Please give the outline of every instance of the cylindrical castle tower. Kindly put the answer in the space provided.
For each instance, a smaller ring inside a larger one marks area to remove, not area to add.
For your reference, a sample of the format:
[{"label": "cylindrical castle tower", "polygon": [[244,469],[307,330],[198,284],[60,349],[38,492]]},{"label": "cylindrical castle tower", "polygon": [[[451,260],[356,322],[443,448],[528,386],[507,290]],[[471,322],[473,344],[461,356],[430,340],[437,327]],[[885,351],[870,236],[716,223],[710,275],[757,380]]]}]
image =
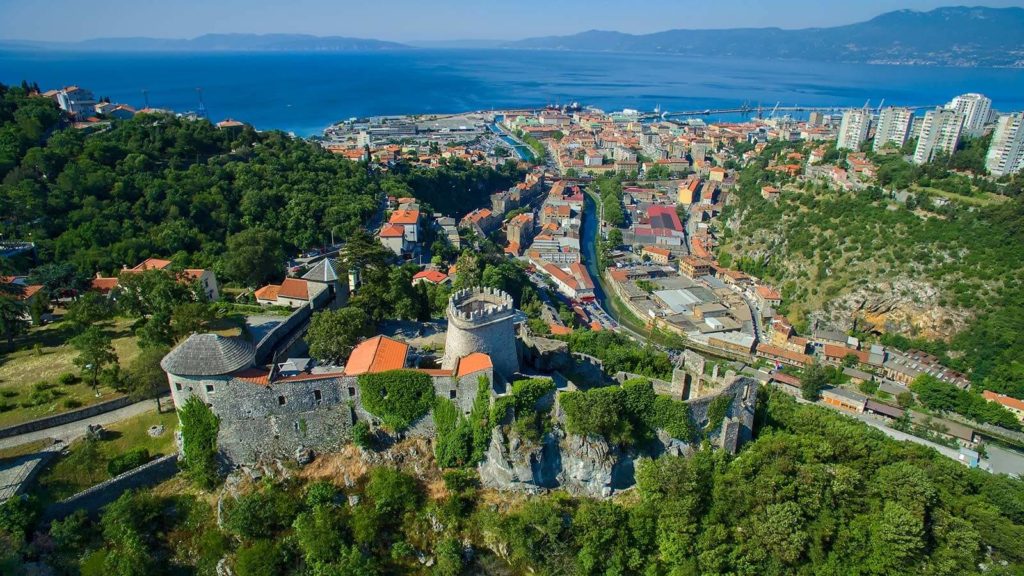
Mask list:
[{"label": "cylindrical castle tower", "polygon": [[448,328],[442,365],[443,369],[454,369],[459,359],[474,352],[481,352],[490,356],[496,373],[508,380],[520,369],[513,322],[515,310],[511,296],[500,290],[492,288],[475,288],[457,291],[451,295],[447,310]]}]

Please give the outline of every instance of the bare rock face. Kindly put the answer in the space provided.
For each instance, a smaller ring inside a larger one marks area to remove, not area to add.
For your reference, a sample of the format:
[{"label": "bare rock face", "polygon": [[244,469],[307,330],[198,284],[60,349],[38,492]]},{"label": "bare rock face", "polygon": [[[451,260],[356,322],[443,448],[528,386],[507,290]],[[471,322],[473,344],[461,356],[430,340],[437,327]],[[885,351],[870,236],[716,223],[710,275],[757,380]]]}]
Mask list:
[{"label": "bare rock face", "polygon": [[482,483],[486,486],[499,489],[538,493],[545,489],[558,486],[557,478],[561,468],[561,456],[555,434],[546,434],[539,443],[530,442],[515,435],[506,436],[501,427],[494,427],[486,459],[479,468]]},{"label": "bare rock face", "polygon": [[845,331],[853,328],[855,323],[860,330],[920,336],[930,338],[947,339],[964,328],[971,317],[964,310],[941,305],[942,292],[929,282],[915,279],[897,278],[883,283],[863,286],[828,303],[823,310],[812,313],[810,317]]},{"label": "bare rock face", "polygon": [[513,435],[508,437],[499,427],[494,429],[487,457],[479,468],[482,484],[492,488],[536,494],[548,489],[560,487],[572,494],[606,498],[611,495],[617,485],[632,485],[632,458],[625,455],[602,439],[564,434],[559,428],[545,435],[538,444]]},{"label": "bare rock face", "polygon": [[597,497],[608,497],[612,494],[614,471],[620,456],[617,450],[612,449],[604,439],[573,435],[569,435],[562,444],[562,459],[563,467],[560,476],[560,483],[570,494]]}]

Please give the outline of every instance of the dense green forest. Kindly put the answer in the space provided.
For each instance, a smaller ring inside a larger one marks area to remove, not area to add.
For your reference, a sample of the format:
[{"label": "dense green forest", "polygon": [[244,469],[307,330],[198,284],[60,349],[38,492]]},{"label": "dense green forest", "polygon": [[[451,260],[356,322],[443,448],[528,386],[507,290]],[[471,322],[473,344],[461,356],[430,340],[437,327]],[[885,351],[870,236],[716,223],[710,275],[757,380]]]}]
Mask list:
[{"label": "dense green forest", "polygon": [[143,114],[130,121],[114,121],[108,129],[89,134],[67,127],[52,100],[27,95],[23,89],[0,87],[0,234],[4,238],[36,241],[42,261],[70,262],[88,276],[97,271],[110,272],[152,256],[172,257],[176,265],[215,268],[230,280],[247,281],[247,274],[222,265],[222,255],[230,248],[229,237],[255,229],[290,254],[346,237],[367,222],[381,206],[380,194],[414,195],[434,210],[460,215],[488,201],[488,195],[512,185],[522,174],[513,162],[497,170],[453,161],[435,171],[398,164],[385,174],[362,163],[351,162],[331,154],[316,145],[278,132],[258,133],[249,126],[240,131],[221,130],[204,120],[193,121],[164,114]]},{"label": "dense green forest", "polygon": [[[948,340],[923,341],[912,334],[886,334],[883,338],[890,346],[927,348],[942,357],[946,364],[969,374],[975,384],[1024,398],[1024,276],[1024,201],[1014,181],[1000,183],[1002,193],[1017,194],[979,207],[955,202],[934,206],[926,193],[904,204],[892,200],[881,188],[873,186],[861,191],[839,191],[815,182],[798,185],[784,175],[766,170],[769,162],[788,153],[795,144],[769,145],[756,161],[741,171],[736,201],[723,212],[723,222],[738,217],[739,227],[725,231],[725,246],[718,257],[723,265],[738,267],[781,286],[785,310],[798,323],[808,313],[852,291],[900,278],[926,282],[939,290],[938,305],[968,321],[966,329],[950,335]],[[888,188],[900,189],[944,179],[971,180],[939,166],[914,167],[897,156],[879,157],[879,181]],[[768,183],[786,187],[777,203],[762,199],[760,189]],[[973,144],[955,159],[968,165],[977,153]]]},{"label": "dense green forest", "polygon": [[214,574],[216,565],[225,556],[237,576],[281,575],[476,574],[619,575],[718,574],[783,575],[1020,574],[1024,567],[1024,485],[1019,481],[970,469],[917,444],[897,442],[859,422],[772,392],[759,411],[759,436],[736,456],[704,449],[691,458],[667,456],[638,462],[636,490],[605,501],[571,497],[561,492],[528,498],[483,491],[473,470],[453,469],[443,473],[443,489],[401,470],[378,467],[347,489],[329,482],[262,481],[224,500],[223,528],[217,526],[210,498],[185,492],[175,496],[130,492],[109,507],[96,523],[80,514],[50,525],[48,537],[35,533],[33,502],[15,499],[0,507],[0,531],[5,539],[6,573],[17,574],[18,563],[44,558],[62,574],[103,575]]}]

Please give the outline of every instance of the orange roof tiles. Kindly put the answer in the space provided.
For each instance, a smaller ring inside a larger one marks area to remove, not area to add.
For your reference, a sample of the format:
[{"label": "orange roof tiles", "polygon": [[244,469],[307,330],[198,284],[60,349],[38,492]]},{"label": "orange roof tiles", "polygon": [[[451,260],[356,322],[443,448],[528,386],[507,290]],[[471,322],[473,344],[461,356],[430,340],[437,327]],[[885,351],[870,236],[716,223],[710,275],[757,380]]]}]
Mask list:
[{"label": "orange roof tiles", "polygon": [[156,269],[165,269],[169,267],[172,262],[168,260],[155,258],[149,258],[144,261],[130,270],[134,272]]},{"label": "orange roof tiles", "polygon": [[477,372],[493,368],[493,364],[489,355],[483,353],[475,352],[461,358],[458,363],[456,374],[458,378]]},{"label": "orange roof tiles", "polygon": [[657,255],[667,257],[671,256],[671,251],[666,249],[655,246],[645,246],[643,251],[648,253]]},{"label": "orange roof tiles", "polygon": [[91,284],[92,289],[102,293],[107,293],[117,287],[119,284],[118,278],[100,277],[92,279]]},{"label": "orange roof tiles", "polygon": [[552,335],[568,335],[573,332],[572,328],[558,324],[550,323],[548,326],[550,331]]},{"label": "orange roof tiles", "polygon": [[781,300],[781,295],[777,291],[770,287],[762,285],[758,285],[756,288],[757,295],[766,300]]},{"label": "orange roof tiles", "polygon": [[987,400],[996,402],[1006,407],[1018,410],[1024,410],[1024,401],[1002,394],[987,390],[983,391],[983,397]]},{"label": "orange roof tiles", "polygon": [[418,222],[420,214],[419,210],[400,210],[393,211],[389,219],[389,223],[394,224],[410,225]]},{"label": "orange roof tiles", "polygon": [[420,280],[424,280],[436,284],[438,284],[445,281],[448,277],[447,275],[436,270],[424,270],[417,273],[413,276],[413,281]]},{"label": "orange roof tiles", "polygon": [[350,376],[368,373],[373,373],[404,368],[409,348],[408,345],[385,336],[376,336],[360,343],[353,350],[345,366],[345,374]]},{"label": "orange roof tiles", "polygon": [[254,297],[258,300],[276,301],[279,293],[280,286],[271,284],[254,291]]},{"label": "orange roof tiles", "polygon": [[279,287],[278,293],[278,297],[294,299],[309,300],[309,293],[307,281],[295,278],[286,278]]},{"label": "orange roof tiles", "polygon": [[812,364],[813,360],[810,356],[769,344],[759,343],[756,348],[757,352],[769,356],[783,358],[799,364],[806,365]]},{"label": "orange roof tiles", "polygon": [[842,360],[848,355],[852,354],[857,357],[858,361],[865,364],[869,358],[869,352],[865,350],[859,350],[844,346],[829,344],[825,344],[823,351],[826,357]]},{"label": "orange roof tiles", "polygon": [[398,224],[389,224],[382,227],[379,234],[383,238],[389,238],[400,237],[404,236],[405,231],[403,226]]}]

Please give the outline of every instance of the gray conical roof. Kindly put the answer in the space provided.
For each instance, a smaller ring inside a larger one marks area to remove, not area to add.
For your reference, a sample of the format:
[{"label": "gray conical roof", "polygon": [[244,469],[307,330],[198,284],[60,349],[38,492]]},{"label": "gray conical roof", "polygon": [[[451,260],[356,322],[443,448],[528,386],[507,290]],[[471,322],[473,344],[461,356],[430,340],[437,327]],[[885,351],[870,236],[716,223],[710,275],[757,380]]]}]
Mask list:
[{"label": "gray conical roof", "polygon": [[325,258],[318,263],[310,270],[302,276],[303,279],[321,283],[331,283],[339,280],[334,261],[330,258]]},{"label": "gray conical roof", "polygon": [[210,376],[228,374],[252,365],[255,360],[255,349],[253,345],[239,338],[225,337],[215,334],[193,334],[164,357],[161,362],[161,366],[167,373],[183,376]]}]

